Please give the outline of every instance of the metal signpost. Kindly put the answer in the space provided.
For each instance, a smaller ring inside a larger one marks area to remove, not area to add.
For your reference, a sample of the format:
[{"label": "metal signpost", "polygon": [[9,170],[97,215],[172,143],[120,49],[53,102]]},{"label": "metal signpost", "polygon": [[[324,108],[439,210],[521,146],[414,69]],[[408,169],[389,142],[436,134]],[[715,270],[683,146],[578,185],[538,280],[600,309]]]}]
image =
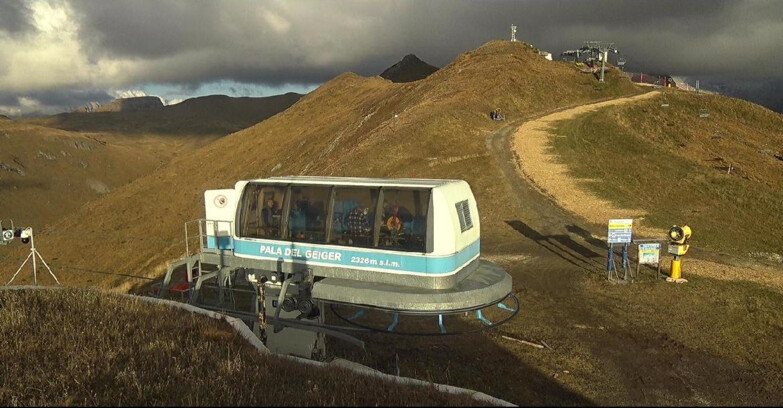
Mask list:
[{"label": "metal signpost", "polygon": [[630,269],[628,257],[628,246],[632,241],[632,231],[633,219],[610,219],[608,225],[608,255],[607,262],[608,280],[613,281],[619,279],[615,265],[614,252],[614,244],[623,244],[622,255],[622,267],[624,271],[623,281],[627,282]]}]

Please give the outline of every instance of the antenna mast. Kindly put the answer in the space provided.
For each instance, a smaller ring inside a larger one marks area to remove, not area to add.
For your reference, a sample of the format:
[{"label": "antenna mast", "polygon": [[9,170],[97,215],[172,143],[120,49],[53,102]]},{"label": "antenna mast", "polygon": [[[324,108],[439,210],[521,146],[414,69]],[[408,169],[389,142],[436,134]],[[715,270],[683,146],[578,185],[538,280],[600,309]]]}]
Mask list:
[{"label": "antenna mast", "polygon": [[511,42],[515,42],[517,41],[515,35],[517,27],[516,26],[512,24],[510,27],[511,29]]}]

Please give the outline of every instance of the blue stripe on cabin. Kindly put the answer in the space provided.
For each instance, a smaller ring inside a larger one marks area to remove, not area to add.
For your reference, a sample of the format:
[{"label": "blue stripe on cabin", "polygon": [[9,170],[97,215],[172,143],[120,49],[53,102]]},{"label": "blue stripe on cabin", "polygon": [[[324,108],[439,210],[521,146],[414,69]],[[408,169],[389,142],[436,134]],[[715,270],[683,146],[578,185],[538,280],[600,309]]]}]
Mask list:
[{"label": "blue stripe on cabin", "polygon": [[216,243],[216,237],[208,235],[207,238],[207,248],[212,249],[217,249],[226,250],[234,248],[233,241],[232,237],[228,236],[221,236],[217,237],[217,246]]},{"label": "blue stripe on cabin", "polygon": [[[383,250],[352,248],[337,248],[333,246],[313,245],[299,243],[275,241],[251,241],[239,239],[233,240],[229,237],[219,237],[218,242],[220,249],[234,249],[234,254],[238,256],[288,262],[321,264],[379,271],[420,273],[430,275],[447,275],[455,272],[466,263],[480,254],[480,240],[475,241],[463,249],[451,255],[441,256]],[[208,248],[215,249],[215,237],[207,236]]]}]

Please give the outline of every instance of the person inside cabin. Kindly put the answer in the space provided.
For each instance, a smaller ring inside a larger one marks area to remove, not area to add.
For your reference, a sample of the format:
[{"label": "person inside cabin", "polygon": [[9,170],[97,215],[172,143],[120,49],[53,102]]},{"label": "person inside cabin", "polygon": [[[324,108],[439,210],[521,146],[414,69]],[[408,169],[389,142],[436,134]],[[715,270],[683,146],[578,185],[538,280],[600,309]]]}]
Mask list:
[{"label": "person inside cabin", "polygon": [[296,201],[296,202],[300,209],[305,215],[309,215],[311,213],[310,202],[309,198],[305,195],[300,198],[302,199]]},{"label": "person inside cabin", "polygon": [[387,202],[384,202],[384,214],[383,216],[384,224],[389,231],[394,233],[403,231],[404,223],[408,223],[412,221],[413,217],[409,210],[403,206],[402,206],[397,203],[392,204],[390,207]]},{"label": "person inside cabin", "polygon": [[296,239],[305,239],[306,221],[306,213],[302,210],[300,201],[296,201],[290,215],[289,220],[289,225],[292,237]]},{"label": "person inside cabin", "polygon": [[368,220],[367,216],[368,212],[367,208],[364,208],[358,205],[348,216],[347,221],[347,225],[349,233],[353,235],[360,236],[367,235],[371,230]]},{"label": "person inside cabin", "polygon": [[279,228],[280,224],[281,215],[280,210],[277,204],[272,198],[266,200],[266,205],[262,210],[262,214],[265,225],[269,228],[271,228],[269,233],[271,236],[273,229]]}]

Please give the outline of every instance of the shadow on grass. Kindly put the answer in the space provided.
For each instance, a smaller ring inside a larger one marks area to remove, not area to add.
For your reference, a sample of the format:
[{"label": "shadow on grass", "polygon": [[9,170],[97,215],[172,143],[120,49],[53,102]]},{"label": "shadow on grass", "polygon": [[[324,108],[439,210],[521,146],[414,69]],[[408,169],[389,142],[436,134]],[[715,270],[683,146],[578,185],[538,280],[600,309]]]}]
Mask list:
[{"label": "shadow on grass", "polygon": [[603,249],[607,246],[606,242],[599,239],[593,237],[591,233],[583,228],[573,224],[565,226],[568,232],[576,234],[583,238],[586,242],[594,246],[599,249]]},{"label": "shadow on grass", "polygon": [[[544,248],[566,261],[579,268],[589,272],[602,267],[601,262],[595,260],[601,260],[604,256],[593,250],[573,240],[570,236],[565,234],[549,235],[544,235],[535,230],[520,220],[504,221],[515,230]],[[605,243],[592,237],[587,231],[579,227],[572,225],[566,227],[568,230],[586,238],[586,242],[595,247],[605,246]]]},{"label": "shadow on grass", "polygon": [[[522,406],[595,406],[594,402],[584,396],[566,388],[557,382],[554,375],[524,361],[520,356],[535,353],[551,353],[549,349],[538,349],[501,338],[497,329],[486,332],[449,336],[426,337],[422,336],[404,336],[389,334],[374,334],[362,336],[366,344],[365,351],[348,347],[341,342],[331,341],[331,353],[369,366],[384,372],[404,376],[471,389]],[[541,355],[533,355],[532,359],[539,359]]]}]

